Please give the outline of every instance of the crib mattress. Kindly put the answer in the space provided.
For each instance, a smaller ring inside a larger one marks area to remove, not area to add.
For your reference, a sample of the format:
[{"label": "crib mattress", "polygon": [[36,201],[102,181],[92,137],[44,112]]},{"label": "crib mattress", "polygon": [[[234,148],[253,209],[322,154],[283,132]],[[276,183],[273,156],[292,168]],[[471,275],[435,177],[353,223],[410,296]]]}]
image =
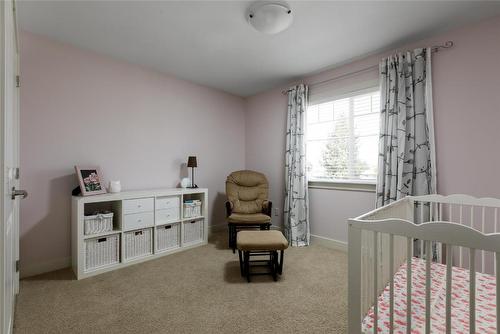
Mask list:
[{"label": "crib mattress", "polygon": [[[495,276],[480,273],[476,273],[476,333],[496,333],[496,285]],[[452,333],[469,333],[469,270],[457,267],[452,267]],[[445,306],[446,290],[446,265],[436,263],[432,263],[431,278],[432,282],[431,295],[431,319],[432,333],[445,333],[446,323],[446,310]],[[425,333],[425,259],[412,258],[412,333]],[[399,268],[394,277],[394,333],[406,333],[406,263]],[[378,298],[378,333],[389,333],[390,320],[389,315],[389,284]],[[373,321],[374,311],[373,306],[362,321],[362,333],[373,333]]]}]

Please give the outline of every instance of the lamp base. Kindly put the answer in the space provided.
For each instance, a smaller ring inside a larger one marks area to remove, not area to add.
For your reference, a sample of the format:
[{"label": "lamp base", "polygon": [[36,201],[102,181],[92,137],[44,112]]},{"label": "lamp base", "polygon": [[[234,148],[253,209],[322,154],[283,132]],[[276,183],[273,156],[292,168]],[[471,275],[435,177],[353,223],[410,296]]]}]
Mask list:
[{"label": "lamp base", "polygon": [[196,185],[190,186],[189,186],[186,188],[194,189],[199,187],[195,184]]}]

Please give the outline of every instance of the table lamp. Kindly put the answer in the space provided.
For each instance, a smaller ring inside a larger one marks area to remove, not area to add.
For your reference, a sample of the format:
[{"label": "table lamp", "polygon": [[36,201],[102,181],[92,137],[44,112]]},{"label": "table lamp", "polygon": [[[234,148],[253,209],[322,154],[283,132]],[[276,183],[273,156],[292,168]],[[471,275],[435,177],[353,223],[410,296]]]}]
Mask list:
[{"label": "table lamp", "polygon": [[189,188],[198,188],[194,181],[194,168],[198,167],[197,166],[197,160],[196,156],[189,156],[188,159],[187,166],[188,168],[192,168],[191,187]]}]

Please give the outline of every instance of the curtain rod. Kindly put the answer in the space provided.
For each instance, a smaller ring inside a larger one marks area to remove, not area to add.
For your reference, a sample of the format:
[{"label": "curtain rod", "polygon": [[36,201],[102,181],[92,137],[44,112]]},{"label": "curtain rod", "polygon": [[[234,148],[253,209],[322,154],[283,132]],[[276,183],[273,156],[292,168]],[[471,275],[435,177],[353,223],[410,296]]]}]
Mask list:
[{"label": "curtain rod", "polygon": [[[312,83],[309,85],[315,85],[322,84],[327,82],[336,81],[341,79],[359,74],[373,69],[378,68],[379,64],[376,64],[359,70],[342,75],[332,78],[317,82]],[[454,43],[453,41],[447,41],[442,45],[436,45],[431,47],[431,52],[436,53],[442,50],[447,49],[453,47]],[[281,92],[284,96],[285,95],[292,89],[287,89],[289,90],[284,90]]]}]

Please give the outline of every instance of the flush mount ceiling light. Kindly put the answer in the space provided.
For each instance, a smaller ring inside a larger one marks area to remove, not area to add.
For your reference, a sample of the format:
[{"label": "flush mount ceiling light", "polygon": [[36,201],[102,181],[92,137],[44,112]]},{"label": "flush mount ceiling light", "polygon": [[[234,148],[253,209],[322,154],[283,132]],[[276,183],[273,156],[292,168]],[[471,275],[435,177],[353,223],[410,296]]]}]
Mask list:
[{"label": "flush mount ceiling light", "polygon": [[287,3],[280,1],[257,1],[250,6],[247,13],[247,20],[256,30],[268,34],[275,34],[285,30],[290,26],[293,20],[293,15],[290,7]]}]

